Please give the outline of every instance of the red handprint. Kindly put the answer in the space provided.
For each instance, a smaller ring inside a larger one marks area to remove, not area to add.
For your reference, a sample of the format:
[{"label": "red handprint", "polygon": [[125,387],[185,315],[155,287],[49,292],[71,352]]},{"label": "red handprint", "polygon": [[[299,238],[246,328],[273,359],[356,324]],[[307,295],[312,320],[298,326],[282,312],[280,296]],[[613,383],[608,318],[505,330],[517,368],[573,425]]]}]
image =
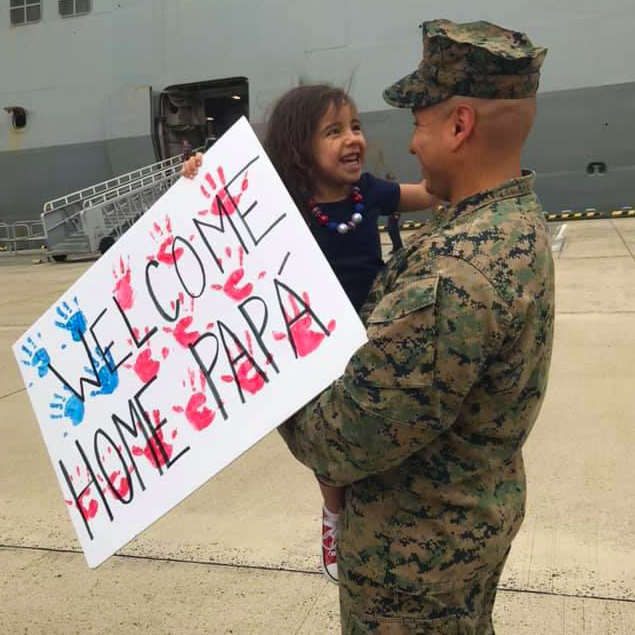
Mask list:
[{"label": "red handprint", "polygon": [[[86,503],[84,499],[90,497],[92,488],[88,488],[79,495],[77,505],[74,501],[65,499],[66,504],[72,507],[76,506],[85,519],[89,520],[95,517],[98,512],[99,506],[96,499],[92,498]],[[78,465],[76,471],[78,477],[81,476],[81,471]],[[86,473],[87,479],[90,475],[87,469]],[[71,483],[74,479],[71,474],[70,477]]]},{"label": "red handprint", "polygon": [[[130,490],[130,485],[129,480],[125,475],[121,475],[120,471],[115,471],[110,474],[109,479],[111,485],[113,489],[117,491],[122,498],[127,496]],[[120,478],[119,484],[117,487],[116,482],[117,478]]]},{"label": "red handprint", "polygon": [[[198,340],[200,333],[196,330],[190,330],[194,319],[192,315],[195,303],[194,298],[189,298],[191,299],[189,310],[185,302],[185,297],[182,291],[178,296],[182,310],[181,317],[176,323],[175,328],[167,327],[163,327],[163,331],[167,333],[171,333],[178,344],[184,348],[188,348],[190,344],[194,344]],[[175,310],[176,306],[175,302],[171,302],[172,309]]]},{"label": "red handprint", "polygon": [[[156,468],[162,467],[171,458],[173,451],[173,446],[164,441],[163,432],[162,428],[155,431],[155,436],[151,437],[149,441],[144,448],[136,446],[131,447],[132,453],[136,456],[145,456],[152,466]],[[161,422],[160,411],[156,408],[153,412],[153,417],[157,428]],[[159,446],[159,441],[163,450]]]},{"label": "red handprint", "polygon": [[[244,266],[244,251],[242,247],[238,248],[239,267],[230,273],[227,279],[223,285],[217,284],[210,285],[213,290],[222,290],[227,297],[237,302],[241,301],[248,297],[253,292],[253,284],[249,282],[245,283],[243,286],[239,286],[245,275]],[[232,251],[230,247],[226,247],[225,252],[228,259],[232,257]],[[263,279],[267,273],[261,272],[257,279]]]},{"label": "red handprint", "polygon": [[[160,368],[160,362],[152,357],[152,352],[149,340],[137,357],[133,365],[129,364],[123,365],[127,369],[133,369],[139,378],[144,384],[149,382],[157,376]],[[164,361],[171,351],[165,346],[162,350],[162,354]],[[138,342],[140,338],[139,330],[135,328],[133,330]],[[149,333],[149,327],[144,327],[145,334]],[[132,346],[132,340],[128,339],[129,346]]]},{"label": "red handprint", "polygon": [[138,377],[144,384],[149,382],[157,376],[160,368],[160,362],[152,358],[152,352],[149,346],[139,354],[134,365],[134,370]]},{"label": "red handprint", "polygon": [[172,233],[172,228],[170,219],[166,214],[165,219],[165,231],[156,221],[153,225],[153,230],[150,234],[151,238],[156,242],[160,242],[159,248],[155,256],[148,256],[148,260],[155,259],[160,262],[171,266],[175,264],[183,254],[183,247],[177,247],[173,252],[172,247],[174,239]]},{"label": "red handprint", "polygon": [[130,259],[128,255],[127,265],[125,265],[122,257],[120,257],[119,266],[119,272],[115,264],[112,270],[113,276],[116,282],[115,286],[113,290],[113,294],[121,308],[125,310],[132,308],[134,300],[134,292],[131,283],[131,278]]},{"label": "red handprint", "polygon": [[91,492],[91,488],[90,488],[80,495],[78,504],[81,508],[83,512],[86,519],[91,519],[95,517],[98,511],[99,506],[97,500],[93,498],[88,503],[87,507],[83,501],[84,497],[90,496]]},{"label": "red handprint", "polygon": [[[105,481],[101,474],[97,474],[98,481],[104,485],[100,489],[104,496],[111,495],[114,497],[113,490],[117,491],[121,498],[126,497],[130,491],[130,483],[128,477],[124,475],[122,475],[120,470],[116,470],[111,472],[108,478],[111,487],[105,486]],[[112,455],[112,447],[108,446],[107,450],[108,458]],[[128,474],[132,474],[134,470],[134,465],[132,465],[127,470]],[[104,465],[106,460],[103,454],[101,458],[102,465]],[[116,446],[120,454],[122,450],[121,446]],[[119,483],[117,486],[117,479],[119,479]]]},{"label": "red handprint", "polygon": [[[118,470],[117,470],[110,473],[108,480],[112,488],[112,489],[106,486],[100,488],[104,495],[112,494],[113,495],[112,490],[115,490],[123,498],[129,494],[130,490],[130,486],[129,479]],[[99,481],[103,483],[105,481],[99,474],[98,477]],[[117,486],[117,479],[119,479],[119,483]]]},{"label": "red handprint", "polygon": [[[200,392],[197,391],[195,382],[196,372],[188,369],[189,381],[192,393],[185,408],[181,406],[174,406],[173,411],[179,413],[184,413],[187,420],[195,431],[201,431],[208,427],[213,421],[215,417],[215,412],[206,407],[207,399],[205,395],[205,376],[200,372],[200,382],[201,388]],[[184,380],[181,384],[186,388],[186,383]]]},{"label": "red handprint", "polygon": [[[212,215],[219,216],[221,212],[221,206],[228,215],[233,214],[236,210],[243,193],[249,188],[247,171],[245,173],[240,188],[240,192],[235,195],[229,194],[226,186],[226,182],[223,168],[219,166],[217,169],[217,174],[220,182],[219,185],[208,171],[204,176],[204,180],[208,186],[201,184],[200,189],[202,194],[208,199],[213,199],[210,208],[198,212],[202,216],[211,213]],[[220,191],[217,190],[220,185]]]},{"label": "red handprint", "polygon": [[[284,310],[285,320],[289,325],[289,329],[297,354],[301,357],[307,356],[318,348],[326,336],[324,330],[320,332],[312,330],[314,315],[310,309],[310,299],[307,292],[303,292],[302,296],[303,302],[303,306],[302,310],[299,308],[297,298],[289,292],[288,299],[294,315],[290,318],[286,310]],[[326,331],[330,333],[334,331],[336,327],[336,320],[331,320],[326,327]],[[274,339],[279,340],[284,338],[284,334],[273,332]]]},{"label": "red handprint", "polygon": [[[248,357],[239,365],[236,374],[240,387],[251,394],[255,394],[262,389],[265,383],[265,378],[252,363]],[[253,349],[250,335],[248,331],[245,332],[249,354],[253,359]],[[221,375],[222,382],[230,383],[234,382],[234,375]],[[233,358],[233,354],[230,349],[230,354]]]}]

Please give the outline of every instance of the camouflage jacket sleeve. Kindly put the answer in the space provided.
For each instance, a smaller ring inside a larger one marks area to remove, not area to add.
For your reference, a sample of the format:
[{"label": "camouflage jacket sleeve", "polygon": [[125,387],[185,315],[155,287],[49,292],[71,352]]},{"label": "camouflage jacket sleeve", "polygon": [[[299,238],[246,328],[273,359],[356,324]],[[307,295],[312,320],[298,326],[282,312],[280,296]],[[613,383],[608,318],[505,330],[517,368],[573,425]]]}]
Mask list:
[{"label": "camouflage jacket sleeve", "polygon": [[359,349],[349,362],[343,376],[278,429],[296,458],[312,469],[323,483],[335,485],[346,485],[398,465],[452,426],[462,402],[490,359],[494,358],[508,336],[513,322],[510,309],[487,279],[469,263],[454,257],[442,257],[435,261],[436,269],[414,277],[399,278],[394,286],[386,291],[366,319],[369,341]]}]

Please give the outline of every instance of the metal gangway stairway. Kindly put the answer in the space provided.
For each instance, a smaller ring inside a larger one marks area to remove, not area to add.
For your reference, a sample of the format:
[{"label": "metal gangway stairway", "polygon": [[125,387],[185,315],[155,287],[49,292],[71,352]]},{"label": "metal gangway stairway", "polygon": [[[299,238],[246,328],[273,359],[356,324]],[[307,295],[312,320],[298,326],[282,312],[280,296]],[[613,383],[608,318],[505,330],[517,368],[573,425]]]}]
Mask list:
[{"label": "metal gangway stairway", "polygon": [[48,253],[54,260],[60,262],[72,255],[103,253],[146,211],[164,194],[179,177],[185,155],[180,154],[83,189],[45,203],[41,217]]}]

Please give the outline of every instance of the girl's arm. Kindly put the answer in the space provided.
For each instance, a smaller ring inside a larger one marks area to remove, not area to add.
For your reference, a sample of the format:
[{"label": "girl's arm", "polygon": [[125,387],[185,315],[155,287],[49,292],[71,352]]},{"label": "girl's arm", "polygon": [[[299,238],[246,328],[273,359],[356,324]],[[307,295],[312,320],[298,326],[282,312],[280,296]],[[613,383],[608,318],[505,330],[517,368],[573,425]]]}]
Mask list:
[{"label": "girl's arm", "polygon": [[419,211],[434,207],[440,203],[439,199],[429,193],[426,189],[425,179],[418,184],[400,184],[400,201],[396,212],[401,213]]}]

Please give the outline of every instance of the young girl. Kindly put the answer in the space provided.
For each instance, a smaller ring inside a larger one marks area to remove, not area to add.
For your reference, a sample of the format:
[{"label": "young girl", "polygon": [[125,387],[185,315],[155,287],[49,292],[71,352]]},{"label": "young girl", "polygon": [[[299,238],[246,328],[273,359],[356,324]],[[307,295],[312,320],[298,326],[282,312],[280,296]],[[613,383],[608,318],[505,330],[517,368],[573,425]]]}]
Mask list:
[{"label": "young girl", "polygon": [[[422,210],[436,205],[438,201],[426,191],[425,184],[401,184],[376,178],[369,173],[362,173],[366,144],[354,102],[342,89],[326,84],[300,86],[288,91],[275,104],[268,121],[264,143],[265,150],[306,221],[356,310],[360,310],[378,273],[383,266],[377,221],[379,215],[389,216],[395,213]],[[336,547],[339,515],[344,505],[344,488],[319,484],[324,499],[321,550],[322,571],[330,581],[338,582]],[[185,162],[183,174],[192,179],[203,157],[199,154]]]}]

